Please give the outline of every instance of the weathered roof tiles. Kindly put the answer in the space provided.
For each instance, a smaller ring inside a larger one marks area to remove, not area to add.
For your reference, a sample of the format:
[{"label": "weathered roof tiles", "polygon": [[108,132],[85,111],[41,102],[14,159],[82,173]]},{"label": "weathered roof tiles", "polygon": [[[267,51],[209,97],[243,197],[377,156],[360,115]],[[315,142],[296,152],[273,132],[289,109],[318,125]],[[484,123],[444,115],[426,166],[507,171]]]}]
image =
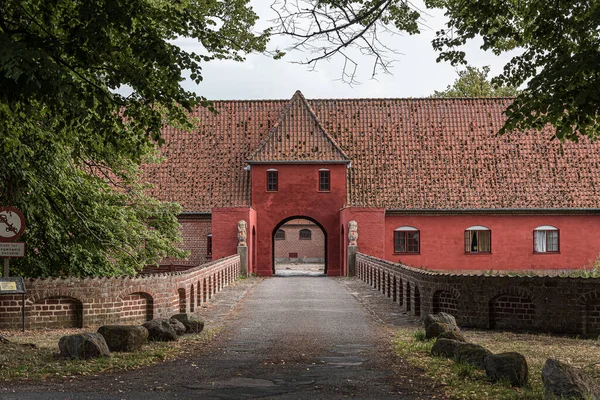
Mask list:
[{"label": "weathered roof tiles", "polygon": [[291,100],[235,101],[214,101],[216,114],[200,108],[195,114],[199,121],[196,131],[184,132],[168,127],[163,132],[166,143],[161,151],[167,160],[162,164],[146,166],[147,178],[157,186],[150,192],[160,199],[180,202],[186,211],[209,211],[215,207],[250,206],[250,174],[244,168],[248,162],[307,161],[352,161],[348,173],[348,205],[394,209],[470,209],[597,208],[600,204],[600,146],[584,138],[578,143],[562,143],[552,139],[553,133],[549,127],[540,132],[513,133],[498,137],[496,133],[504,122],[503,110],[510,104],[511,99],[362,99],[306,100],[298,91]]}]

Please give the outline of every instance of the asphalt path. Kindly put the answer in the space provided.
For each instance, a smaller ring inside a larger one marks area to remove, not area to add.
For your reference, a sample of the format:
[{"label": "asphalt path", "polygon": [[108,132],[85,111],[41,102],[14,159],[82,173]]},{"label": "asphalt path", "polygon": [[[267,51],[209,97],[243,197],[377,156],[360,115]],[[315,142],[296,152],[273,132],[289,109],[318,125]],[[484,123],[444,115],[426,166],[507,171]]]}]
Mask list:
[{"label": "asphalt path", "polygon": [[[291,275],[262,279],[243,292],[233,296],[224,327],[216,340],[201,351],[174,361],[132,371],[78,379],[72,382],[23,383],[0,392],[1,399],[236,399],[256,398],[297,399],[357,398],[364,399],[420,399],[443,398],[430,380],[394,355],[392,350],[393,326],[412,323],[409,317],[402,316],[391,302],[361,282],[323,277]],[[225,290],[215,298],[229,296]]]}]

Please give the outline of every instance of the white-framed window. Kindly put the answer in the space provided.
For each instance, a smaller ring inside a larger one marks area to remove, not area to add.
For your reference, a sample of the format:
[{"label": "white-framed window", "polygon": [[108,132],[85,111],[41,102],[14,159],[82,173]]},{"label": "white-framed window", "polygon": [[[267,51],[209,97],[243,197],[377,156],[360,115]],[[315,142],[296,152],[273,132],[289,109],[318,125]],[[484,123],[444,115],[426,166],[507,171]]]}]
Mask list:
[{"label": "white-framed window", "polygon": [[491,253],[491,230],[484,226],[471,226],[465,230],[464,235],[465,253],[471,254],[486,253]]},{"label": "white-framed window", "polygon": [[534,253],[558,253],[560,248],[559,245],[559,229],[553,226],[546,225],[537,227],[533,232]]},{"label": "white-framed window", "polygon": [[394,253],[420,253],[420,232],[417,228],[410,226],[402,226],[395,229],[394,234]]}]

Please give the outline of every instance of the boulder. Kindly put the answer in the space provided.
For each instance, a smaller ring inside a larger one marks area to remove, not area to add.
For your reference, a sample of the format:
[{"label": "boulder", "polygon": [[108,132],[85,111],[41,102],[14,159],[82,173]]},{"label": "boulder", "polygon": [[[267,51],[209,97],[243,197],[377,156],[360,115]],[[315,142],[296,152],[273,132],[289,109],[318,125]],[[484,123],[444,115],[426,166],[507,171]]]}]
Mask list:
[{"label": "boulder", "polygon": [[84,333],[83,334],[79,334],[64,336],[60,338],[59,343],[60,356],[75,359],[87,359],[105,357],[110,357],[110,351],[104,338],[100,333]]},{"label": "boulder", "polygon": [[425,329],[427,330],[428,326],[434,323],[441,323],[449,325],[449,326],[459,328],[456,322],[455,317],[449,314],[442,312],[435,314],[429,314],[425,317],[424,322]]},{"label": "boulder", "polygon": [[145,327],[140,326],[110,325],[100,326],[97,332],[103,336],[107,344],[110,351],[130,352],[140,350],[143,345],[148,342],[149,332]]},{"label": "boulder", "polygon": [[436,341],[432,347],[431,352],[432,355],[436,355],[443,356],[450,358],[454,358],[455,353],[457,348],[463,343],[457,340],[447,339],[443,339],[441,338]]},{"label": "boulder", "polygon": [[193,317],[190,318],[187,313],[177,314],[170,317],[179,321],[185,326],[187,333],[201,333],[204,327],[204,322]]},{"label": "boulder", "polygon": [[467,342],[466,338],[461,331],[457,329],[458,330],[447,331],[443,332],[436,338],[440,339],[449,339],[456,340],[462,342]]},{"label": "boulder", "polygon": [[548,400],[561,398],[577,400],[600,400],[600,391],[591,379],[587,377],[579,370],[567,364],[555,359],[548,359],[545,364],[542,370],[542,378],[544,389],[544,399]]},{"label": "boulder", "polygon": [[149,334],[149,340],[154,341],[174,341],[178,339],[178,336],[176,332],[173,327],[167,319],[154,319],[143,324],[142,326],[148,330]]},{"label": "boulder", "polygon": [[185,334],[187,330],[184,324],[176,319],[171,318],[168,321],[178,336]]},{"label": "boulder", "polygon": [[528,383],[528,366],[525,358],[522,354],[515,352],[506,352],[508,353],[492,354],[488,355],[485,359],[485,368],[486,374],[491,381],[495,382],[505,380],[510,382],[511,386],[522,387]]},{"label": "boulder", "polygon": [[459,344],[455,350],[453,358],[457,361],[472,365],[480,369],[485,369],[485,360],[491,353],[490,351],[479,345],[468,343],[458,342]]},{"label": "boulder", "polygon": [[452,325],[440,322],[436,322],[429,324],[426,328],[425,339],[432,339],[440,337],[441,334],[452,332],[457,332],[461,330],[455,325]]}]

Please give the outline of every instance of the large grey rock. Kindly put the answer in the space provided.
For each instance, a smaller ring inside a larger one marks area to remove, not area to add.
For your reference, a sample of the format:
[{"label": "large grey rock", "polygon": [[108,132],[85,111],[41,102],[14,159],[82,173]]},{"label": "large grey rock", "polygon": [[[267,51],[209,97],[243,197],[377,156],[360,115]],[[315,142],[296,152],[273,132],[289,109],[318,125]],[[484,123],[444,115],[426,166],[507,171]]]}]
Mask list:
[{"label": "large grey rock", "polygon": [[582,372],[567,364],[555,359],[548,359],[545,364],[542,370],[542,378],[544,389],[544,398],[547,400],[561,399],[561,398],[573,400],[600,400],[600,391],[597,385],[589,378],[585,376]]},{"label": "large grey rock", "polygon": [[455,330],[451,331],[447,331],[443,332],[436,338],[441,339],[450,339],[459,341],[463,342],[467,342],[466,338],[463,333],[459,330]]},{"label": "large grey rock", "polygon": [[441,323],[449,325],[449,326],[459,328],[456,322],[455,317],[449,314],[442,312],[435,314],[429,314],[425,317],[424,322],[425,329],[427,330],[428,326],[434,323]]},{"label": "large grey rock", "polygon": [[441,339],[441,338],[436,341],[432,347],[431,354],[434,355],[444,356],[448,358],[454,358],[457,349],[463,342],[455,340],[449,339]]},{"label": "large grey rock", "polygon": [[[448,334],[451,332],[459,332],[460,330],[456,325],[452,325],[440,322],[436,322],[429,324],[426,328],[425,339],[434,339],[439,337],[443,334]],[[461,341],[466,341],[463,336]],[[453,338],[452,336],[447,338]]]},{"label": "large grey rock", "polygon": [[168,320],[172,327],[175,331],[178,336],[180,336],[186,333],[187,329],[186,329],[185,325],[176,319],[172,318]]},{"label": "large grey rock", "polygon": [[204,326],[204,322],[193,317],[191,317],[186,313],[182,313],[171,316],[171,318],[179,321],[185,326],[187,333],[199,333],[203,330]]},{"label": "large grey rock", "polygon": [[519,353],[515,352],[506,352],[508,353],[492,354],[488,355],[485,359],[485,367],[486,375],[494,382],[506,380],[513,386],[522,387],[528,383],[528,366],[525,357]]},{"label": "large grey rock", "polygon": [[457,347],[454,353],[454,359],[457,361],[472,365],[476,367],[481,369],[485,369],[485,359],[492,353],[488,350],[481,346],[476,344],[459,342],[460,343]]},{"label": "large grey rock", "polygon": [[68,357],[72,359],[87,359],[105,357],[110,357],[110,351],[103,336],[98,333],[85,333],[81,334],[77,334],[60,337],[59,344],[60,355],[64,357]]},{"label": "large grey rock", "polygon": [[148,330],[142,326],[110,325],[100,326],[97,332],[101,334],[105,339],[110,351],[131,352],[136,351],[141,349],[143,345],[147,343],[149,335]]},{"label": "large grey rock", "polygon": [[154,341],[174,341],[178,339],[178,336],[168,319],[154,319],[143,324],[142,326],[148,330],[149,334],[149,340]]}]

